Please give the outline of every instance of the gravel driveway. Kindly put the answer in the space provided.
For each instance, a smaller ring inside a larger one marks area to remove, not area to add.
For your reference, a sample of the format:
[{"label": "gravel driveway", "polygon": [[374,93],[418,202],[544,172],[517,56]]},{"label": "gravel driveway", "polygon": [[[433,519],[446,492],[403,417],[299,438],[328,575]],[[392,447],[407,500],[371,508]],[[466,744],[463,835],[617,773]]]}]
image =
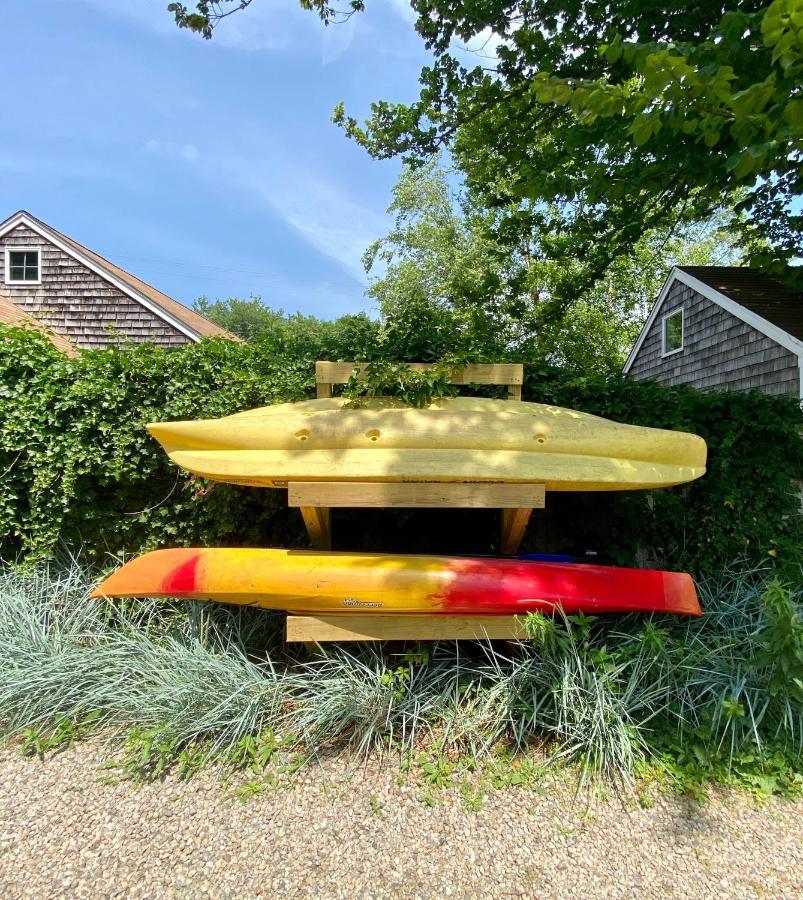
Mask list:
[{"label": "gravel driveway", "polygon": [[292,785],[256,795],[244,802],[228,795],[213,773],[202,773],[186,783],[172,779],[142,787],[102,784],[103,748],[89,743],[41,761],[24,758],[9,748],[0,752],[0,894],[3,898],[98,897],[570,897],[803,897],[803,802],[775,800],[759,803],[742,794],[715,795],[704,805],[656,793],[653,807],[626,809],[617,800],[576,802],[568,786],[558,781],[490,791],[480,809],[464,786],[422,792],[420,784],[398,784],[398,767],[349,769],[349,762],[334,759],[301,771]]}]

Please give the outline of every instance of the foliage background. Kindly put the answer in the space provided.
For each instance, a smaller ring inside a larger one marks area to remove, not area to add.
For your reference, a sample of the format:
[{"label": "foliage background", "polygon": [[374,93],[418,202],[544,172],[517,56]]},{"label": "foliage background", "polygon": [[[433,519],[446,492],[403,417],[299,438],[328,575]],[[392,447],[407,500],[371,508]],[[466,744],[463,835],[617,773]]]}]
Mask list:
[{"label": "foliage background", "polygon": [[[430,338],[430,359],[447,347],[420,322],[379,326],[360,316],[324,325],[295,317],[278,319],[273,333],[246,345],[218,339],[169,351],[146,345],[116,347],[65,358],[39,334],[14,328],[0,331],[0,556],[49,555],[62,546],[98,558],[155,547],[188,544],[305,546],[305,535],[297,511],[288,510],[281,492],[212,484],[178,471],[143,428],[150,421],[220,416],[265,404],[304,399],[313,395],[315,358],[360,358],[369,349],[388,359],[420,358],[422,337]],[[618,421],[697,432],[708,441],[709,474],[690,486],[655,492],[550,495],[549,508],[530,531],[525,549],[556,550],[580,554],[591,548],[610,560],[625,563],[652,560],[666,566],[687,566],[699,573],[716,570],[735,558],[791,560],[799,549],[803,527],[796,481],[803,469],[802,415],[794,400],[754,394],[705,393],[630,381],[618,375],[580,375],[536,361],[527,363],[524,398],[589,411]],[[492,511],[454,515],[433,513],[342,511],[334,529],[341,546],[379,550],[492,552],[498,531]]]}]

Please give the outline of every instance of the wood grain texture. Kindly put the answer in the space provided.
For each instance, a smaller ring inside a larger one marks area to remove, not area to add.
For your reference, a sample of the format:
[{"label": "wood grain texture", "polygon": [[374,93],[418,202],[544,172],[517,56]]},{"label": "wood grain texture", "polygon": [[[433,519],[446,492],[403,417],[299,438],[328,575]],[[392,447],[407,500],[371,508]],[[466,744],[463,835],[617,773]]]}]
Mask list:
[{"label": "wood grain texture", "polygon": [[359,616],[302,616],[288,615],[286,622],[286,641],[291,642],[310,642],[402,640],[511,639],[527,637],[522,618],[514,616],[467,616],[421,615],[387,616],[381,615]]},{"label": "wood grain texture", "polygon": [[[469,364],[463,370],[456,372],[449,381],[454,384],[481,384],[519,386],[523,383],[523,363],[484,363],[482,364]],[[321,384],[345,384],[349,379],[355,366],[362,366],[366,363],[354,362],[339,362],[317,361],[316,366],[316,383]],[[433,368],[435,364],[427,363],[409,363],[410,368],[419,371],[426,371]]]},{"label": "wood grain texture", "polygon": [[514,483],[440,483],[426,482],[404,483],[372,482],[289,482],[288,487],[288,504],[293,507],[341,507],[359,508],[363,507],[454,508],[543,508],[545,504],[545,488],[543,484]]},{"label": "wood grain texture", "polygon": [[304,506],[300,510],[302,516],[310,538],[311,546],[318,550],[331,550],[331,513],[328,508],[316,506]]},{"label": "wood grain texture", "polygon": [[501,541],[500,550],[502,555],[515,555],[518,550],[532,513],[532,508],[520,508],[516,509],[502,509]]}]

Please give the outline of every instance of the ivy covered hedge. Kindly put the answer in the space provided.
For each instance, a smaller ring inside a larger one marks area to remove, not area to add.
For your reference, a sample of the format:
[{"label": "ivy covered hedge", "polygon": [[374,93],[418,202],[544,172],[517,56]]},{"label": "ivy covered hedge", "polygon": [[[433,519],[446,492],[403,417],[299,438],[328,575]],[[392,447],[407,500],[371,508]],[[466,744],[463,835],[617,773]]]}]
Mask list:
[{"label": "ivy covered hedge", "polygon": [[[62,546],[95,557],[179,544],[304,546],[304,533],[296,510],[288,511],[280,492],[206,483],[177,470],[142,426],[148,421],[219,416],[265,404],[313,396],[315,358],[364,358],[367,331],[356,320],[352,330],[276,337],[244,345],[217,339],[173,351],[145,345],[94,351],[67,359],[36,333],[15,329],[0,329],[0,557],[50,553]],[[577,378],[549,368],[528,366],[524,398],[585,410],[619,421],[697,432],[708,441],[709,474],[691,486],[647,493],[555,495],[529,535],[530,546],[579,553],[590,548],[617,562],[632,563],[643,556],[667,564],[708,572],[739,556],[792,562],[800,549],[803,528],[796,480],[803,471],[802,414],[794,399],[771,399],[760,394],[703,393],[613,377]],[[451,516],[451,546],[437,543],[445,521],[429,512],[370,513],[344,515],[336,531],[344,546],[380,547],[383,530],[405,550],[405,534],[432,539],[430,550],[492,550],[496,532],[492,514]]]},{"label": "ivy covered hedge", "polygon": [[687,566],[699,573],[714,572],[740,556],[754,561],[774,559],[799,575],[803,548],[803,482],[803,413],[795,397],[772,398],[762,393],[702,392],[684,386],[664,387],[654,382],[634,381],[623,376],[603,378],[566,378],[553,371],[542,372],[529,368],[526,375],[524,398],[582,410],[615,420],[645,426],[693,432],[705,438],[708,448],[707,474],[690,485],[659,491],[572,495],[564,505],[561,519],[572,527],[576,542],[603,547],[618,562],[629,563],[637,546],[647,551],[647,559],[658,564]]}]

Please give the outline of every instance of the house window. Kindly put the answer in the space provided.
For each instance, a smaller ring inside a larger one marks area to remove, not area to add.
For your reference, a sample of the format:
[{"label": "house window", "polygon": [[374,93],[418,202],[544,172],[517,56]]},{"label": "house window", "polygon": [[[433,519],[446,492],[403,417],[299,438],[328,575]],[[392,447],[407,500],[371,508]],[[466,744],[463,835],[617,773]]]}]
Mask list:
[{"label": "house window", "polygon": [[683,314],[683,309],[681,308],[663,317],[662,324],[662,355],[665,356],[679,352],[683,350],[684,327]]},{"label": "house window", "polygon": [[39,284],[41,280],[40,275],[40,253],[39,249],[21,248],[7,248],[6,252],[5,279],[6,284]]}]

